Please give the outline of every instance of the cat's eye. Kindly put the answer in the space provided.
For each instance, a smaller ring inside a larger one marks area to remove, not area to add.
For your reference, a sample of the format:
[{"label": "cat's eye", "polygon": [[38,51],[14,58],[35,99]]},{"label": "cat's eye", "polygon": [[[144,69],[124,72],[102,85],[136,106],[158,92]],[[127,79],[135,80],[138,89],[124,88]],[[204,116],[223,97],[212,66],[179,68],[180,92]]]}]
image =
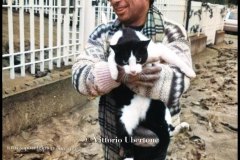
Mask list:
[{"label": "cat's eye", "polygon": [[123,59],[123,64],[126,65],[128,65],[128,62],[124,60]]},{"label": "cat's eye", "polygon": [[138,63],[141,62],[141,58],[138,58],[137,61]]}]

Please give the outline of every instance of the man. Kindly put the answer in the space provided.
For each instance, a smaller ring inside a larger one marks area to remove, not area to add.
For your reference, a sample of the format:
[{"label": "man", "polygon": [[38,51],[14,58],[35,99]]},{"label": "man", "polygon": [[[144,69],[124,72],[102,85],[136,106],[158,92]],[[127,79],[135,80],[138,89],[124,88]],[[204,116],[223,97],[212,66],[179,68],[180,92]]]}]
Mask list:
[{"label": "man", "polygon": [[[171,113],[172,118],[175,125],[179,123],[179,114],[180,112],[179,99],[183,93],[187,90],[190,84],[190,80],[176,67],[171,65],[163,64],[161,68],[154,66],[145,67],[143,70],[145,77],[143,78],[139,76],[131,76],[127,81],[113,80],[110,75],[107,59],[109,52],[109,42],[113,34],[120,29],[124,27],[130,27],[140,31],[155,42],[161,42],[181,57],[182,60],[192,68],[192,63],[189,42],[187,38],[186,32],[182,26],[175,24],[164,19],[158,9],[153,6],[153,0],[110,0],[111,5],[118,18],[113,22],[107,24],[103,24],[99,26],[92,32],[86,45],[84,53],[79,56],[72,68],[73,77],[72,78],[75,89],[81,94],[89,96],[100,96],[99,109],[99,120],[102,138],[112,139],[116,139],[116,131],[115,120],[117,104],[115,102],[109,95],[112,89],[119,87],[120,83],[124,83],[131,88],[138,94],[152,98],[162,100],[168,107]],[[103,145],[105,160],[115,160],[120,159],[123,154],[118,143],[105,143]],[[143,131],[146,137],[154,135],[152,132],[143,128],[139,128],[139,133]],[[153,62],[159,59],[148,59],[148,63]],[[121,70],[119,73],[119,78],[123,74]]]}]

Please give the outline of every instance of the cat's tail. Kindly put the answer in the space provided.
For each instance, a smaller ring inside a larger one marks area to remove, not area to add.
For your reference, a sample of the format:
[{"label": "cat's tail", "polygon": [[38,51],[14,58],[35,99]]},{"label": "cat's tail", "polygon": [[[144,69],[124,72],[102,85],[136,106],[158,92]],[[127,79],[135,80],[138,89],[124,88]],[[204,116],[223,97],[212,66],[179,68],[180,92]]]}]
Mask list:
[{"label": "cat's tail", "polygon": [[196,74],[193,69],[184,62],[183,63],[182,59],[179,58],[177,54],[174,59],[170,58],[170,60],[169,58],[167,62],[171,64],[175,65],[184,73],[185,73],[186,76],[190,78],[195,78],[196,76]]}]

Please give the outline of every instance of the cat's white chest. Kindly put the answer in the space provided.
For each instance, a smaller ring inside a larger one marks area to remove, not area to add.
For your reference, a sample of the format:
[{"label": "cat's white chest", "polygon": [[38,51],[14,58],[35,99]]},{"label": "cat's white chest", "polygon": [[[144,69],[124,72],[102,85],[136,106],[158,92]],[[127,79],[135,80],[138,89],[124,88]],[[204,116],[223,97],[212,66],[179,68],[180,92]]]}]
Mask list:
[{"label": "cat's white chest", "polygon": [[150,101],[152,101],[148,98],[137,95],[134,95],[134,97],[131,101],[130,105],[125,105],[122,110],[122,115],[120,119],[125,126],[126,129],[129,135],[132,135],[133,129],[134,129],[138,126],[139,122],[145,119],[146,118],[146,114],[148,109],[150,105]]}]

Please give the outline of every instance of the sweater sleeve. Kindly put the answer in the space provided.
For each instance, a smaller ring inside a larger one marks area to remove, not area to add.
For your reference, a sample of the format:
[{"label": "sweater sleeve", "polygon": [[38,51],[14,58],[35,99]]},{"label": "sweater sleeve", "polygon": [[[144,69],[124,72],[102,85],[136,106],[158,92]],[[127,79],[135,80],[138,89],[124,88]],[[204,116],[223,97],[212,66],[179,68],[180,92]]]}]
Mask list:
[{"label": "sweater sleeve", "polygon": [[[160,79],[155,82],[153,87],[149,88],[144,87],[140,86],[134,86],[136,85],[129,86],[132,90],[139,94],[143,96],[146,96],[155,99],[159,99],[163,101],[170,109],[170,113],[177,112],[178,112],[179,108],[179,100],[182,94],[189,88],[190,84],[190,79],[183,74],[178,67],[168,64],[161,64],[162,69],[160,73]],[[165,36],[163,40],[163,44],[177,54],[180,58],[182,60],[188,65],[192,68],[192,61],[191,56],[190,43],[187,39],[187,35],[185,30],[181,27],[175,24],[167,22],[165,22]],[[175,109],[174,106],[178,106]],[[176,111],[173,110],[176,109]]]},{"label": "sweater sleeve", "polygon": [[97,27],[95,31],[91,34],[83,52],[78,56],[72,67],[72,82],[75,89],[81,94],[88,96],[99,96],[105,94],[109,92],[114,88],[120,85],[119,84],[111,78],[106,56],[107,54],[107,48],[106,50],[107,42],[107,30],[105,25],[100,25],[102,26]]}]

